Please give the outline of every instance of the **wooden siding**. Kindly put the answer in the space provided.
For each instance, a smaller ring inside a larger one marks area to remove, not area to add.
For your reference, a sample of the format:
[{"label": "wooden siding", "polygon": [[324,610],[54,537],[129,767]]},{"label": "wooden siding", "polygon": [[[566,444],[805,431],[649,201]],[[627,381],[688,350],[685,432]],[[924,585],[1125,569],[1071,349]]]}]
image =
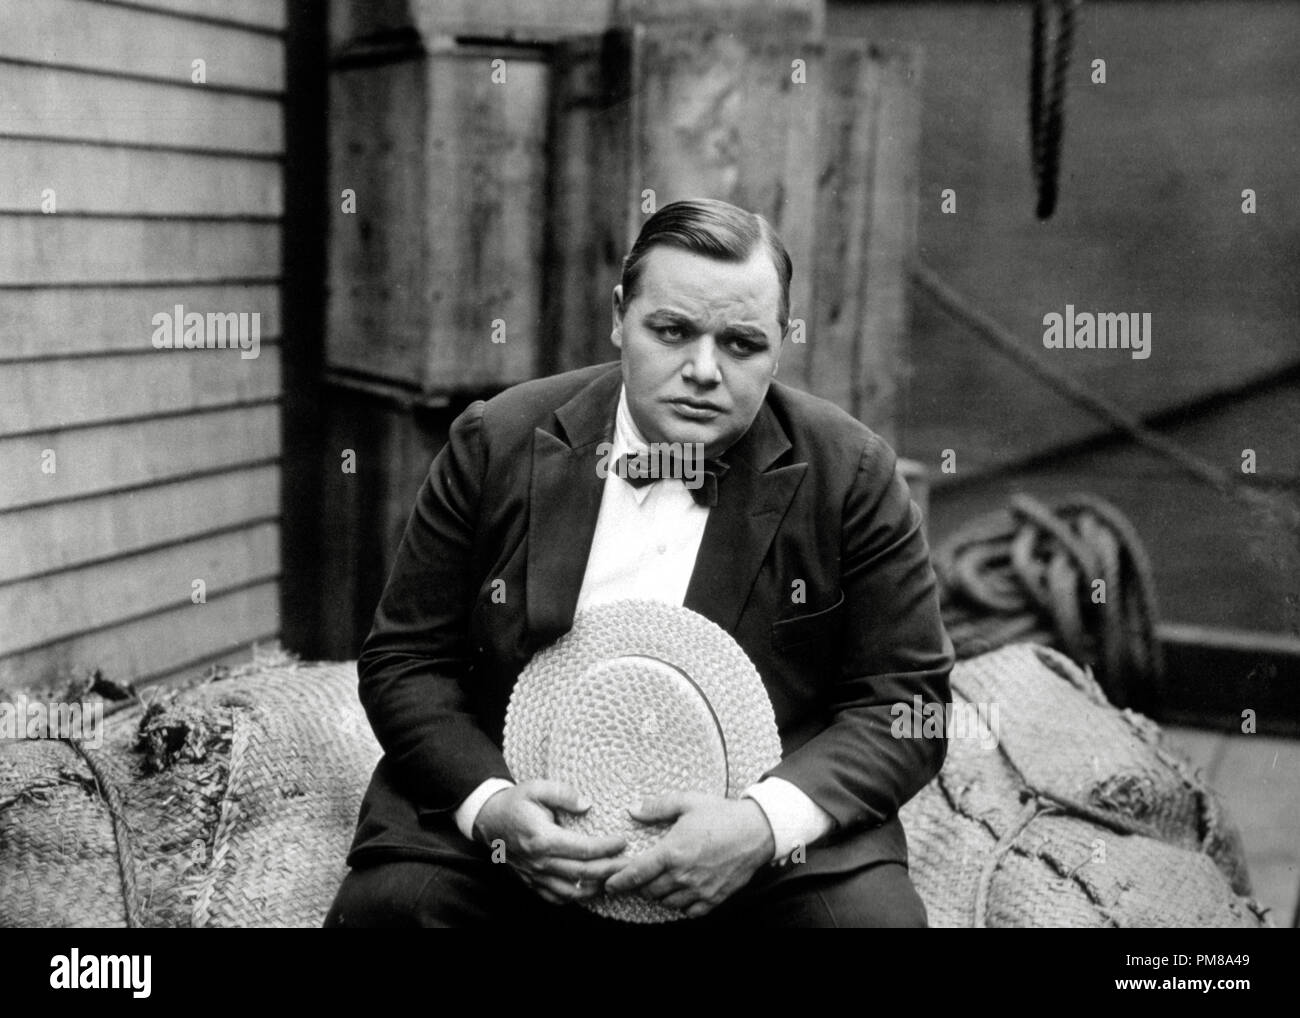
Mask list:
[{"label": "wooden siding", "polygon": [[[281,394],[280,285],[282,247],[286,5],[272,0],[152,0],[146,3],[51,0],[40,5],[0,0],[0,267],[0,595],[0,686],[21,688],[69,680],[97,667],[118,681],[148,681],[247,656],[250,645],[279,636]],[[156,350],[153,316],[179,306],[188,312],[260,314],[260,350],[254,359],[236,349]],[[191,82],[193,60],[205,60],[206,83]],[[190,599],[197,579],[207,586],[203,604]],[[51,215],[42,206],[50,190],[56,203]]]}]

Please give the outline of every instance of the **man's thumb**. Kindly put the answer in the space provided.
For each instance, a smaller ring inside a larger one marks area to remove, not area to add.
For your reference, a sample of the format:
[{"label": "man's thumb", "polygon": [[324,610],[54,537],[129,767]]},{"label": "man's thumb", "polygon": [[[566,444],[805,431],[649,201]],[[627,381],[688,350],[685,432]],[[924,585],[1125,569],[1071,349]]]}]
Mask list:
[{"label": "man's thumb", "polygon": [[686,810],[687,806],[680,792],[672,792],[654,796],[648,796],[628,811],[635,820],[645,823],[663,822],[673,820]]},{"label": "man's thumb", "polygon": [[530,790],[531,797],[542,805],[572,813],[582,813],[590,809],[591,803],[572,786],[564,782],[548,780],[538,780]]}]

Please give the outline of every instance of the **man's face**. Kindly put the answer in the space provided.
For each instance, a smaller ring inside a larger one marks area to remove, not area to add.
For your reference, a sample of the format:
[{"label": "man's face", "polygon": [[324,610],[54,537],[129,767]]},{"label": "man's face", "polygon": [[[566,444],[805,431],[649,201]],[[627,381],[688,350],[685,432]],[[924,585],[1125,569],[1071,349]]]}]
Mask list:
[{"label": "man's face", "polygon": [[783,337],[778,321],[780,288],[777,272],[767,251],[760,246],[745,263],[724,262],[670,247],[654,247],[645,255],[636,294],[621,312],[622,287],[615,287],[613,344],[621,349],[622,370],[631,416],[648,442],[705,443],[707,455],[719,455],[746,432],[761,406],[777,366]]}]

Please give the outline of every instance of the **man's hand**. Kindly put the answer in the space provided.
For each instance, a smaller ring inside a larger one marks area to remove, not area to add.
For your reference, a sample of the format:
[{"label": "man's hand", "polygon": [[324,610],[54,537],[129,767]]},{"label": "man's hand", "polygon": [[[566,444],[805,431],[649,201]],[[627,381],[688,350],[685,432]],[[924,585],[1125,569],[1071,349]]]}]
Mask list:
[{"label": "man's hand", "polygon": [[643,801],[639,810],[630,811],[634,819],[648,823],[677,820],[669,832],[654,847],[636,856],[605,883],[605,893],[614,894],[639,891],[642,896],[696,918],[709,912],[745,884],[762,865],[771,860],[776,847],[767,818],[755,801],[747,799],[727,799],[701,793],[673,792]]},{"label": "man's hand", "polygon": [[555,781],[533,780],[498,791],[483,805],[474,824],[474,835],[490,846],[499,838],[505,845],[505,862],[546,901],[560,905],[600,894],[605,878],[622,868],[626,861],[613,859],[627,847],[624,839],[612,836],[593,837],[566,830],[556,823],[555,809],[580,815],[590,807],[569,784]]}]

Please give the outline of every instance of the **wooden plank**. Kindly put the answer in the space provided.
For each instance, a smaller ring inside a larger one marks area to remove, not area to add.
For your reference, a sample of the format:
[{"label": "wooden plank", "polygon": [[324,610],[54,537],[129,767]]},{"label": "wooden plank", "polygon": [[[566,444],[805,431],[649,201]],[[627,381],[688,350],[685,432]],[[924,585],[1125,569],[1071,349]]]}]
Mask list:
[{"label": "wooden plank", "polygon": [[[98,667],[106,677],[122,683],[161,678],[213,655],[226,655],[232,646],[263,639],[278,629],[279,583],[271,581],[209,598],[207,605],[188,604],[96,632],[79,635],[48,646],[0,658],[0,686],[14,690],[59,684],[82,677]],[[251,657],[250,650],[242,650],[243,657]]]},{"label": "wooden plank", "polygon": [[253,402],[274,398],[280,394],[280,352],[277,346],[263,347],[256,358],[244,358],[242,349],[155,350],[152,356],[121,356],[87,359],[34,361],[11,365],[0,371],[0,434],[11,435]]},{"label": "wooden plank", "polygon": [[[422,61],[336,72],[331,77],[330,157],[330,223],[326,355],[327,363],[417,385],[422,377],[428,317],[427,213],[429,189],[437,184],[427,173],[425,147],[428,98]],[[356,213],[342,214],[340,196],[345,188],[356,192]]]},{"label": "wooden plank", "polygon": [[642,211],[643,191],[653,189],[656,208],[689,196],[723,199],[765,216],[781,236],[797,269],[791,287],[792,307],[810,307],[817,162],[813,157],[817,105],[805,86],[794,83],[793,54],[816,56],[811,42],[754,27],[739,27],[734,31],[678,22],[637,28],[634,34],[633,128],[631,185],[627,197],[628,247],[646,216]]},{"label": "wooden plank", "polygon": [[199,216],[279,216],[283,210],[282,173],[280,165],[264,160],[210,157],[206,155],[13,139],[0,146],[0,211],[42,212],[47,189],[53,190],[57,213],[98,213]]},{"label": "wooden plank", "polygon": [[200,279],[275,278],[280,270],[280,232],[279,225],[247,222],[193,221],[103,220],[39,215],[12,217],[5,222],[6,243],[0,247],[0,284],[21,284],[186,281]]},{"label": "wooden plank", "polygon": [[[0,635],[0,654],[10,654],[40,646],[65,637],[155,611],[181,606],[190,601],[193,581],[202,580],[206,585],[206,596],[279,574],[279,524],[266,522],[253,527],[79,569],[0,587],[0,617],[7,621]],[[207,604],[190,604],[196,614],[205,611]]]},{"label": "wooden plank", "polygon": [[821,99],[817,156],[817,240],[812,267],[815,295],[812,308],[794,314],[806,321],[805,343],[790,342],[782,355],[781,378],[796,383],[848,410],[853,405],[855,346],[864,293],[865,251],[871,222],[872,178],[874,148],[872,132],[878,113],[877,69],[868,52],[858,45],[828,47],[821,64],[810,69]]},{"label": "wooden plank", "polygon": [[864,261],[863,295],[859,308],[856,357],[853,366],[854,388],[849,411],[889,441],[896,444],[901,413],[903,357],[908,344],[910,302],[908,268],[916,254],[917,220],[917,181],[921,118],[918,55],[903,51],[887,53],[873,47],[872,55],[879,98],[873,125],[870,218]]},{"label": "wooden plank", "polygon": [[[549,67],[539,54],[518,51],[506,59],[504,83],[493,82],[492,51],[468,47],[415,62],[336,73],[339,102],[332,150],[338,159],[333,196],[349,185],[357,188],[358,214],[338,216],[332,242],[329,365],[393,379],[435,394],[500,386],[535,377],[541,305],[541,256],[546,187],[546,139]],[[407,102],[379,105],[364,99],[405,96]],[[418,116],[421,103],[428,102],[427,130]],[[496,322],[502,323],[504,341],[492,341]],[[376,126],[375,108],[393,110]]]},{"label": "wooden plank", "polygon": [[553,61],[551,195],[546,210],[545,246],[544,327],[539,372],[554,373],[592,364],[618,356],[601,324],[611,317],[611,291],[620,274],[625,248],[625,196],[629,189],[630,150],[627,110],[630,95],[629,56],[626,33],[610,33],[600,38],[575,38],[559,46]]},{"label": "wooden plank", "polygon": [[281,39],[203,23],[184,23],[166,15],[79,0],[43,0],[35,16],[9,18],[0,39],[0,57],[103,71],[153,76],[191,86],[194,59],[204,59],[206,86],[225,86],[281,92],[284,87],[284,47]]},{"label": "wooden plank", "polygon": [[543,0],[441,0],[437,3],[408,3],[403,0],[345,0],[331,5],[330,31],[333,47],[337,49],[357,39],[415,29],[431,47],[439,37],[470,36],[526,41],[551,41],[580,32],[600,32],[609,26],[611,0],[565,0],[564,4]]},{"label": "wooden plank", "polygon": [[0,135],[47,137],[114,143],[177,147],[255,154],[279,155],[284,149],[282,110],[278,100],[205,91],[199,86],[186,88],[136,81],[109,79],[73,72],[0,63],[0,94],[7,98],[0,106]]},{"label": "wooden plank", "polygon": [[152,316],[160,310],[173,308],[177,303],[192,308],[247,308],[262,312],[263,339],[278,337],[281,329],[279,291],[274,285],[183,286],[162,285],[124,288],[65,288],[0,290],[0,322],[6,323],[0,359],[39,358],[114,352],[151,354]]},{"label": "wooden plank", "polygon": [[[445,444],[450,424],[468,403],[456,400],[446,407],[412,415],[368,395],[334,388],[325,402],[327,437],[320,445],[322,459],[321,544],[331,552],[322,561],[319,589],[310,595],[321,620],[319,655],[337,660],[355,657],[368,631],[404,529],[433,458]],[[340,471],[340,450],[355,450],[357,473],[345,474]]]},{"label": "wooden plank", "polygon": [[127,6],[169,11],[181,15],[199,18],[210,18],[257,28],[279,31],[286,27],[287,11],[285,0],[116,0]]},{"label": "wooden plank", "polygon": [[[435,186],[431,194],[429,226],[432,238],[458,238],[456,243],[434,245],[430,333],[423,379],[425,391],[445,392],[510,384],[535,377],[542,297],[541,266],[543,211],[546,201],[546,138],[550,80],[549,64],[539,55],[525,53],[505,61],[506,82],[494,84],[489,51],[458,50],[455,54],[436,55],[430,59],[430,174]],[[505,327],[504,342],[493,342],[493,331],[499,321]]]},{"label": "wooden plank", "polygon": [[195,535],[273,517],[280,512],[280,477],[277,465],[266,465],[204,477],[178,480],[174,483],[8,513],[0,524],[0,584],[108,558],[134,553]]},{"label": "wooden plank", "polygon": [[[254,463],[280,454],[279,409],[274,405],[260,405],[171,418],[99,426],[60,433],[0,438],[0,479],[0,510],[56,501]],[[42,473],[45,449],[54,452],[54,473]]]}]

